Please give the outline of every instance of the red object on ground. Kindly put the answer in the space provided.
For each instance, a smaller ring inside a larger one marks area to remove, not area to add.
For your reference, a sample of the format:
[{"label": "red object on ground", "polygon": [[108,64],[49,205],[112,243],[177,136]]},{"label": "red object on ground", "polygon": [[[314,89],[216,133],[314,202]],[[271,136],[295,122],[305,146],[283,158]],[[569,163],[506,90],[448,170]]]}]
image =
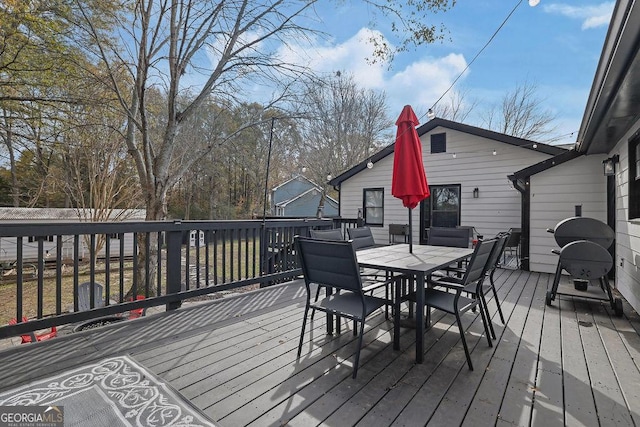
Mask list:
[{"label": "red object on ground", "polygon": [[[37,334],[35,332],[28,334],[21,335],[22,344],[33,342],[34,337],[37,342],[53,338],[57,336],[57,329],[54,325],[49,332]],[[9,325],[16,325],[17,323],[16,317],[9,321]],[[23,323],[28,321],[28,318],[23,316],[22,321]]]},{"label": "red object on ground", "polygon": [[[141,317],[145,315],[145,308],[140,308],[138,309],[134,309],[129,311],[129,314],[128,319],[135,319]],[[135,300],[142,300],[146,298],[142,295],[137,295]],[[128,299],[131,301],[134,299]]]},{"label": "red object on ground", "polygon": [[422,158],[422,146],[415,127],[420,123],[410,105],[406,105],[396,122],[397,130],[394,152],[394,162],[392,178],[392,195],[402,200],[404,206],[410,209],[415,208],[423,199],[428,198],[430,194]]}]

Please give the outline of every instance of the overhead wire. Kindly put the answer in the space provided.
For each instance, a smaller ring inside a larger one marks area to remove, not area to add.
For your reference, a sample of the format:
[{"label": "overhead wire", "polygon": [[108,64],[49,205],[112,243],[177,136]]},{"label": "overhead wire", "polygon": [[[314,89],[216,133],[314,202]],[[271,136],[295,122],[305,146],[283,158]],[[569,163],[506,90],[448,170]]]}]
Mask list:
[{"label": "overhead wire", "polygon": [[494,39],[520,5],[524,0],[520,0],[512,9],[499,26],[494,32],[488,40],[472,59],[458,75],[451,84],[429,109],[419,118],[421,119],[428,115],[435,107],[454,86],[457,82],[488,46]]}]

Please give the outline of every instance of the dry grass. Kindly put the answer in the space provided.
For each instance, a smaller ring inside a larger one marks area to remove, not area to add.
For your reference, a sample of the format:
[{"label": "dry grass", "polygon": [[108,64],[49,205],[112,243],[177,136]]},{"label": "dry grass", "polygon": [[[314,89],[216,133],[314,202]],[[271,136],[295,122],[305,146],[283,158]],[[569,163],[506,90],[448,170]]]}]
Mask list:
[{"label": "dry grass", "polygon": [[[238,253],[238,242],[234,243],[233,250],[228,246],[223,257],[223,251],[220,243],[217,248],[218,284],[223,280],[228,281],[232,271],[234,280],[253,276],[254,272],[253,264],[260,266],[259,247],[259,242],[256,243],[256,252],[254,258],[253,245],[251,241],[247,244],[242,240],[240,257]],[[14,271],[0,277],[0,325],[8,323],[10,319],[15,317],[16,309],[16,277]],[[38,292],[38,282],[33,278],[32,270],[25,267],[24,276],[22,302],[23,315],[29,318],[37,318]],[[53,269],[44,271],[43,286],[43,312],[44,316],[56,314],[56,271]],[[61,312],[67,312],[73,308],[74,282],[73,266],[64,265],[61,283]],[[116,267],[118,262],[112,262],[110,274],[110,293],[109,298],[116,301],[120,299],[119,290],[120,275]],[[132,263],[128,262],[125,266],[124,275],[124,294],[128,291],[132,283]],[[90,281],[89,264],[80,264],[78,274],[78,284]],[[102,284],[106,283],[104,262],[99,262],[96,266],[95,281]],[[214,254],[213,248],[209,246],[210,268],[210,280],[214,280],[213,276]],[[221,297],[220,293],[193,298],[194,300],[213,299]],[[190,248],[189,255],[191,264],[196,262],[196,248]],[[205,248],[200,248],[200,262],[204,269],[206,252]],[[243,292],[257,288],[259,285],[251,285],[235,291]],[[195,277],[191,272],[190,289],[196,288]],[[220,277],[224,264],[227,277]],[[205,275],[201,272],[200,281],[204,281]],[[199,286],[207,286],[204,282]],[[258,267],[255,272],[259,274]],[[250,258],[249,263],[245,258]],[[163,263],[163,269],[167,263]]]},{"label": "dry grass", "polygon": [[[16,275],[10,273],[0,278],[0,324],[6,324],[10,319],[15,317],[16,307]],[[37,317],[38,291],[38,282],[28,274],[23,283],[23,290],[22,305],[23,315],[29,318]],[[44,316],[56,314],[56,270],[45,270],[43,282],[43,292],[42,299]],[[74,284],[73,267],[64,266],[61,284],[61,312],[68,312],[73,306]],[[110,299],[119,299],[119,284],[120,276],[118,271],[110,271]],[[78,284],[90,281],[89,265],[80,265],[78,273]],[[103,262],[96,266],[95,281],[102,284],[106,283],[105,266]],[[124,270],[125,293],[128,289],[128,284],[132,283],[132,275],[131,266]]]}]

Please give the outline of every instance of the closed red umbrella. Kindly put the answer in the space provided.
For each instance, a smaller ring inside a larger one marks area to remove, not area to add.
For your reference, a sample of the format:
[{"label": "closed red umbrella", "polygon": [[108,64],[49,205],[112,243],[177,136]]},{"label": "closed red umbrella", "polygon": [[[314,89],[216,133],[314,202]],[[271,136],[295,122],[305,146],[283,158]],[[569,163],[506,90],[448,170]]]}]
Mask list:
[{"label": "closed red umbrella", "polygon": [[411,106],[406,104],[396,122],[397,132],[394,150],[394,162],[392,178],[392,195],[402,200],[404,206],[409,209],[409,237],[410,251],[412,251],[412,228],[411,209],[415,208],[423,199],[429,197],[430,193],[423,164],[421,143],[415,127],[420,124]]}]

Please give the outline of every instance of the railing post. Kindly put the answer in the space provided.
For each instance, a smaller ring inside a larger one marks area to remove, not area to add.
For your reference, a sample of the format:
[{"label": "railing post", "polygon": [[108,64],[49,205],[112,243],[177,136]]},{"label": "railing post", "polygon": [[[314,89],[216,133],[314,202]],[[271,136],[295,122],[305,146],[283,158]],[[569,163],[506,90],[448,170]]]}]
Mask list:
[{"label": "railing post", "polygon": [[[182,230],[175,230],[166,232],[166,246],[167,250],[166,255],[167,257],[166,266],[167,294],[175,294],[181,292],[181,258],[182,236]],[[181,305],[181,301],[175,301],[166,304],[166,310],[168,311],[178,309]],[[180,221],[176,221],[175,224],[180,224]]]}]

